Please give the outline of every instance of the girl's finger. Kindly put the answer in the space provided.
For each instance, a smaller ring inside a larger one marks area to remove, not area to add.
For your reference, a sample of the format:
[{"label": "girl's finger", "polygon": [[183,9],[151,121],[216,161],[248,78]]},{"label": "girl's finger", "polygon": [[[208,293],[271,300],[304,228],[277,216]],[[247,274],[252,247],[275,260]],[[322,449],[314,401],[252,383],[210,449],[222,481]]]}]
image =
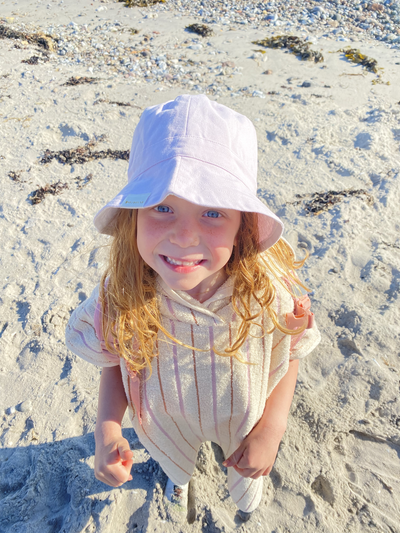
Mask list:
[{"label": "girl's finger", "polygon": [[231,467],[237,464],[241,459],[243,454],[243,450],[240,446],[231,456],[222,463],[225,467]]},{"label": "girl's finger", "polygon": [[263,476],[263,474],[264,470],[262,469],[258,471],[254,474],[250,476],[251,478],[255,480]]},{"label": "girl's finger", "polygon": [[125,468],[121,465],[114,465],[111,470],[108,471],[107,474],[108,479],[113,482],[113,486],[119,486],[128,481],[129,476],[129,472],[127,472]]},{"label": "girl's finger", "polygon": [[127,461],[123,461],[122,464],[122,465],[128,474],[130,473],[133,463],[132,459]]},{"label": "girl's finger", "polygon": [[238,473],[243,477],[247,478],[252,476],[255,473],[253,469],[246,469],[248,468],[242,469],[240,468],[235,465],[233,467],[237,473]]},{"label": "girl's finger", "polygon": [[133,453],[130,449],[128,444],[126,443],[122,443],[118,445],[118,452],[122,460],[125,461],[132,459],[133,455]]}]

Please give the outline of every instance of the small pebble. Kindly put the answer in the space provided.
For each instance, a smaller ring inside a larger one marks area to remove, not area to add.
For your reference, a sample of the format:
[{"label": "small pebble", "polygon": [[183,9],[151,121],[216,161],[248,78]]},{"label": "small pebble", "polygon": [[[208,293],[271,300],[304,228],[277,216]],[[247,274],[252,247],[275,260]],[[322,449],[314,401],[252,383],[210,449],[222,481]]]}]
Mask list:
[{"label": "small pebble", "polygon": [[22,412],[28,412],[32,410],[32,404],[30,400],[27,400],[23,402],[19,405],[19,411]]},{"label": "small pebble", "polygon": [[16,410],[15,406],[12,406],[8,408],[7,413],[9,415],[15,414]]},{"label": "small pebble", "polygon": [[312,86],[312,83],[308,81],[304,81],[301,86],[301,87],[308,88]]}]

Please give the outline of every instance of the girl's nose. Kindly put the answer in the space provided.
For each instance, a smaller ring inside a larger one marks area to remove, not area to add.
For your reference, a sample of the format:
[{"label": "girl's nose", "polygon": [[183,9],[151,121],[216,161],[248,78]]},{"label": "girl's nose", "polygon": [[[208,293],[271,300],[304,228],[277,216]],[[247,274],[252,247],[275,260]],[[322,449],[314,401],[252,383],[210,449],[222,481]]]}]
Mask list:
[{"label": "girl's nose", "polygon": [[187,220],[185,221],[181,221],[176,224],[171,232],[170,237],[170,242],[179,246],[182,248],[187,248],[191,247],[198,246],[200,242],[200,237],[195,224]]}]

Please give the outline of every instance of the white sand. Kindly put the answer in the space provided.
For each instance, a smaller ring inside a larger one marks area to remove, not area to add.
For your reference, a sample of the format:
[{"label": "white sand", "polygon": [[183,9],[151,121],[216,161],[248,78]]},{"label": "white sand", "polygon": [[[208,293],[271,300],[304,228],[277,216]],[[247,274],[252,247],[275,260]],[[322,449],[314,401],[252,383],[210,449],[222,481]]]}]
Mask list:
[{"label": "white sand", "polygon": [[[182,527],[182,531],[317,532],[399,532],[400,500],[399,304],[400,264],[400,121],[400,52],[377,42],[344,43],[320,38],[314,48],[323,50],[324,64],[304,62],[281,50],[267,50],[267,62],[248,59],[256,47],[250,41],[267,36],[267,31],[248,28],[227,32],[222,26],[216,36],[208,38],[223,55],[187,50],[187,57],[220,64],[228,59],[244,69],[224,82],[235,92],[248,85],[250,96],[221,96],[218,101],[246,114],[256,125],[259,141],[259,194],[285,221],[289,241],[312,252],[303,275],[313,290],[313,306],[324,341],[302,364],[289,424],[273,472],[265,481],[265,497],[249,523],[240,526],[228,494],[218,449],[204,445],[195,476],[196,506],[193,524]],[[36,47],[13,48],[14,41],[0,39],[0,80],[1,168],[2,190],[0,209],[3,290],[1,294],[0,343],[0,407],[2,414],[0,434],[0,531],[10,533],[181,531],[167,521],[160,499],[165,478],[137,440],[127,420],[125,433],[135,450],[133,480],[117,490],[98,482],[93,475],[94,429],[100,370],[75,357],[64,347],[64,329],[70,313],[89,294],[101,275],[107,239],[97,235],[92,224],[93,214],[126,183],[127,161],[105,159],[71,166],[58,163],[39,164],[45,150],[75,148],[104,133],[108,137],[96,149],[127,150],[142,109],[190,90],[94,72],[101,80],[97,85],[61,86],[71,75],[90,76],[85,67],[56,66],[54,61],[31,66],[20,62],[34,54]],[[14,8],[20,10],[16,22],[28,22],[43,30],[52,23],[87,22],[96,18],[99,2],[69,1],[64,12],[40,3],[18,0],[18,6],[2,4],[2,15],[11,17]],[[348,197],[327,212],[308,217],[295,196],[350,188],[366,190],[375,200],[370,206],[364,197]],[[193,21],[166,13],[141,25],[147,32],[159,30],[160,48],[176,41],[171,57],[179,57],[189,35],[182,28]],[[371,85],[376,76],[344,60],[338,49],[349,43],[376,59],[390,85]],[[41,204],[31,205],[30,194],[40,186],[60,180],[70,186],[58,196],[47,196]],[[126,16],[123,4],[107,4],[107,17],[112,20]],[[140,107],[120,107],[104,103],[92,105],[99,98],[132,103]],[[94,176],[87,186],[79,190],[76,177]],[[9,171],[21,171],[20,183],[9,178]],[[253,90],[263,91],[265,98],[251,97]],[[308,88],[300,87],[305,80],[313,84]],[[274,71],[270,76],[260,74],[267,69]]]}]

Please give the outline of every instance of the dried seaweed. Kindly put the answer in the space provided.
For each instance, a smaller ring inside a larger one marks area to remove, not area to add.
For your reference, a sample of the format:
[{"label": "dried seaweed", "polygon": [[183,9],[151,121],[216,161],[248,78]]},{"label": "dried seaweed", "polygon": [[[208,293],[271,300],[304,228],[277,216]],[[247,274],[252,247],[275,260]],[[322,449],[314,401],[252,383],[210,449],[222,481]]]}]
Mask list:
[{"label": "dried seaweed", "polygon": [[95,160],[110,158],[108,159],[115,159],[129,160],[130,150],[110,150],[110,149],[98,151],[94,151],[92,150],[97,143],[104,140],[104,136],[102,136],[95,141],[90,141],[84,146],[69,150],[55,151],[46,150],[40,162],[42,164],[50,163],[54,159],[61,163],[71,165],[76,164],[80,164]]},{"label": "dried seaweed", "polygon": [[347,197],[355,196],[364,199],[368,205],[374,205],[374,197],[364,189],[355,190],[351,189],[341,191],[329,191],[321,193],[315,193],[302,195],[296,194],[296,196],[299,200],[291,203],[291,205],[297,205],[301,203],[305,197],[311,200],[304,202],[304,209],[307,215],[318,215],[333,208],[337,204],[343,201]]},{"label": "dried seaweed", "polygon": [[390,85],[390,81],[384,82],[382,79],[380,75],[378,75],[377,78],[373,79],[372,82],[373,85],[381,84],[386,85]]},{"label": "dried seaweed", "polygon": [[57,47],[57,39],[45,34],[40,32],[35,34],[30,34],[19,31],[16,31],[5,26],[0,24],[0,39],[20,39],[26,41],[30,44],[35,44],[46,50],[50,51],[54,51]]},{"label": "dried seaweed", "polygon": [[257,41],[252,41],[252,44],[254,44],[268,48],[287,48],[292,53],[300,57],[301,60],[312,60],[316,63],[323,62],[325,57],[319,52],[310,50],[310,43],[307,42],[295,36],[286,36],[282,35],[280,36],[276,36]]},{"label": "dried seaweed", "polygon": [[23,171],[10,171],[8,174],[8,175],[13,181],[17,182],[21,182],[21,175]]},{"label": "dried seaweed", "polygon": [[135,107],[141,109],[141,107],[131,103],[127,102],[112,101],[107,99],[99,99],[94,102],[94,105],[96,105],[100,103],[108,103],[108,104],[120,106],[125,107]]},{"label": "dried seaweed", "polygon": [[87,77],[83,76],[83,77],[78,76],[76,77],[72,77],[67,80],[68,81],[61,85],[64,86],[74,86],[82,84],[87,84],[96,83],[101,79],[99,78]]},{"label": "dried seaweed", "polygon": [[48,55],[38,56],[35,55],[29,58],[30,59],[23,60],[20,62],[25,63],[31,65],[35,65],[39,64],[39,62],[43,63],[49,61],[49,59]]},{"label": "dried seaweed", "polygon": [[84,188],[93,178],[93,174],[89,173],[85,178],[81,178],[80,176],[76,177],[75,181],[78,189],[80,190]]},{"label": "dried seaweed", "polygon": [[213,30],[208,26],[204,24],[199,24],[195,23],[185,27],[186,30],[190,32],[195,33],[202,36],[203,37],[207,37],[213,35]]},{"label": "dried seaweed", "polygon": [[376,60],[365,55],[360,53],[360,49],[350,48],[352,47],[347,47],[342,49],[338,50],[338,52],[344,53],[345,57],[350,61],[354,63],[360,64],[365,67],[369,71],[374,73],[378,73],[379,68]]},{"label": "dried seaweed", "polygon": [[58,181],[57,183],[49,185],[47,183],[45,186],[38,189],[32,193],[31,198],[31,203],[34,205],[42,202],[46,195],[57,195],[61,193],[64,189],[68,189],[68,184]]},{"label": "dried seaweed", "polygon": [[126,7],[146,7],[154,5],[158,3],[164,3],[167,1],[165,0],[117,0],[124,3]]}]

